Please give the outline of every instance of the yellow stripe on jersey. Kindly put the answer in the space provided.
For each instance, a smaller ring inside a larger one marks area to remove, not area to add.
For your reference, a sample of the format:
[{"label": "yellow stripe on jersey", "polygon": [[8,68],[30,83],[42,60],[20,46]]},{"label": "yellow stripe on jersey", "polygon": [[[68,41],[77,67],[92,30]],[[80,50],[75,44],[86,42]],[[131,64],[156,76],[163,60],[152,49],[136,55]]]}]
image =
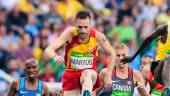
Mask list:
[{"label": "yellow stripe on jersey", "polygon": [[74,36],[78,35],[78,31],[77,31],[76,27],[74,27],[71,29],[73,36]]},{"label": "yellow stripe on jersey", "polygon": [[167,32],[168,30],[167,35],[167,39],[165,44],[161,43],[160,39],[158,42],[157,54],[156,59],[157,60],[161,60],[165,58],[166,56],[167,51],[170,50],[170,20],[168,23],[168,27]]}]

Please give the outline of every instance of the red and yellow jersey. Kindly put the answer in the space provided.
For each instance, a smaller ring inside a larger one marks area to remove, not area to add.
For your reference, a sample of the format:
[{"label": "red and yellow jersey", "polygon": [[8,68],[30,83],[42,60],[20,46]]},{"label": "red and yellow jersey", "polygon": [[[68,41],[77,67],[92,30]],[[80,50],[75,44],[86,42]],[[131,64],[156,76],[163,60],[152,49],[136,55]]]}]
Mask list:
[{"label": "red and yellow jersey", "polygon": [[157,53],[156,60],[161,60],[165,58],[166,56],[167,51],[170,50],[170,22],[168,22],[168,31],[166,43],[164,43],[164,44],[160,42],[160,41],[159,39],[158,44]]},{"label": "red and yellow jersey", "polygon": [[71,42],[65,46],[65,60],[66,70],[71,71],[81,70],[91,68],[97,70],[97,58],[98,54],[97,47],[96,37],[96,33],[95,29],[91,29],[90,32],[90,37],[88,43],[80,43],[78,39],[78,32],[76,28],[72,28],[71,30],[72,30],[73,37]]}]

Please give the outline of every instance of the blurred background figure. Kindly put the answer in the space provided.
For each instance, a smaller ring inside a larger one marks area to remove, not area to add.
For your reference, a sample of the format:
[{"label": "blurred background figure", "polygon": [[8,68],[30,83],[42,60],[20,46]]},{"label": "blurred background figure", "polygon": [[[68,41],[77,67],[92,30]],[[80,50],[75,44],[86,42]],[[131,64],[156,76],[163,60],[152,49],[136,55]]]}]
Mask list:
[{"label": "blurred background figure", "polygon": [[153,60],[154,62],[155,58],[152,52],[149,52],[145,53],[142,57],[140,67],[141,72],[145,81],[145,88],[146,88],[149,93],[150,91],[151,96],[156,96],[154,95],[159,96],[161,96],[162,91],[164,87],[164,86],[153,77],[156,77],[152,74],[154,73],[151,69],[152,66],[154,66],[153,63],[154,65]]}]

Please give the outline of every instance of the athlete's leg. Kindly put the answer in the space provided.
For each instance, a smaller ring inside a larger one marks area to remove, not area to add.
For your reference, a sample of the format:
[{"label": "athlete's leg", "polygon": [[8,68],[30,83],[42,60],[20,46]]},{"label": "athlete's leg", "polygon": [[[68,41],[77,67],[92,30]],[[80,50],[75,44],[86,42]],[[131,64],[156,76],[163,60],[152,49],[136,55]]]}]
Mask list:
[{"label": "athlete's leg", "polygon": [[64,95],[62,96],[80,96],[80,90],[78,89],[74,89],[76,90],[64,91]]},{"label": "athlete's leg", "polygon": [[88,95],[89,93],[92,94],[93,86],[93,84],[94,86],[97,80],[97,74],[94,70],[90,69],[87,69],[83,71],[80,78],[80,82],[82,86],[82,95],[85,91]]},{"label": "athlete's leg", "polygon": [[97,93],[98,95],[96,96],[111,96],[112,89],[111,86],[110,86],[106,88],[103,86],[104,82],[105,75],[107,71],[107,68],[103,68],[105,69],[102,69],[99,75],[99,77],[101,81],[101,85],[99,89],[97,89]]},{"label": "athlete's leg", "polygon": [[99,75],[99,77],[101,81],[101,86],[103,86],[104,82],[105,75],[107,70],[107,68],[103,68],[105,69],[102,69]]}]

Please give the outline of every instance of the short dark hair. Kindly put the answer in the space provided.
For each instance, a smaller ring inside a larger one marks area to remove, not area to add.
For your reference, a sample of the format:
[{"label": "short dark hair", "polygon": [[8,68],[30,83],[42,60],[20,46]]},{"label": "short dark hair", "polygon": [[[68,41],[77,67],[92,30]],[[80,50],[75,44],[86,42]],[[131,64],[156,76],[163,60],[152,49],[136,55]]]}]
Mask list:
[{"label": "short dark hair", "polygon": [[90,18],[91,20],[91,14],[89,10],[82,10],[78,12],[76,16],[76,19],[83,19]]},{"label": "short dark hair", "polygon": [[38,60],[37,60],[34,58],[30,58],[25,61],[25,66],[27,66],[28,64],[32,64],[35,63],[38,67]]}]

